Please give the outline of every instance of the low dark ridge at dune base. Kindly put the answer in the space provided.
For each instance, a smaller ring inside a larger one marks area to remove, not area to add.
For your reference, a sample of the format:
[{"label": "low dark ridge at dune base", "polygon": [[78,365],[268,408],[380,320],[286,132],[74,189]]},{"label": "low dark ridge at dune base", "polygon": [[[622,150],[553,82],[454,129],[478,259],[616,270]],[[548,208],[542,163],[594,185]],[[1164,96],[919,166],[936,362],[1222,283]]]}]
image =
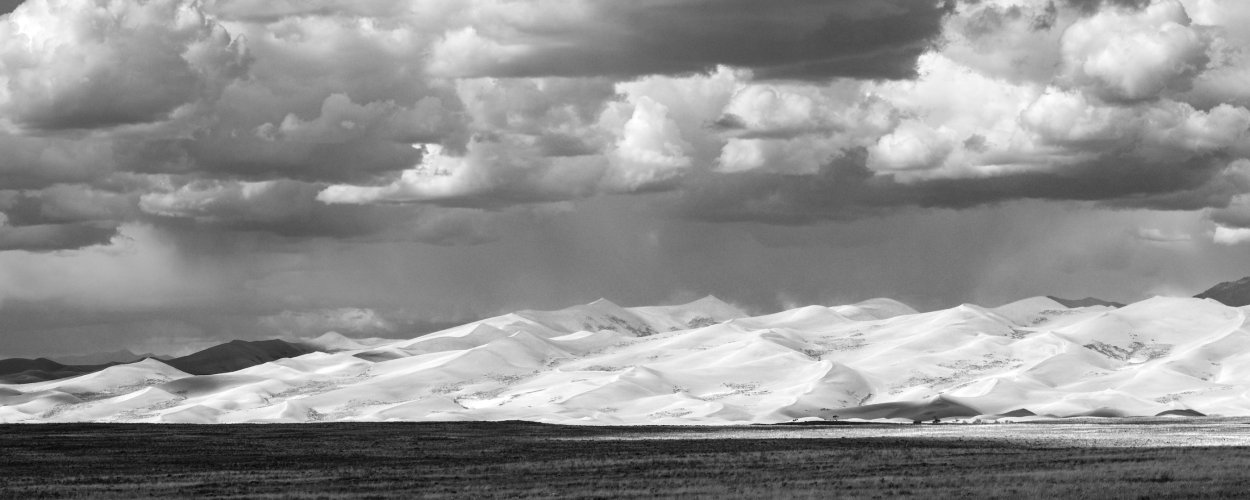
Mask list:
[{"label": "low dark ridge at dune base", "polygon": [[1119,308],[1125,306],[1125,304],[1117,302],[1100,299],[1092,297],[1088,297],[1081,299],[1069,299],[1052,296],[1046,296],[1066,307],[1071,308],[1103,306]]},{"label": "low dark ridge at dune base", "polygon": [[640,427],[575,427],[505,422],[489,423],[238,425],[93,425],[71,424],[0,426],[0,497],[163,498],[264,497],[299,498],[515,498],[662,497],[707,498],[847,497],[982,498],[1234,498],[1250,490],[1250,449],[1235,447],[1059,447],[992,440],[938,440],[919,438],[837,438],[838,428],[828,428],[829,439],[682,438],[687,435],[721,432],[766,434],[778,428]]},{"label": "low dark ridge at dune base", "polygon": [[1171,410],[1160,412],[1157,416],[1170,416],[1193,417],[1205,417],[1206,414],[1190,409],[1179,409],[1177,410]]},{"label": "low dark ridge at dune base", "polygon": [[936,419],[956,417],[972,417],[984,413],[978,410],[940,396],[927,401],[909,402],[890,402],[837,410],[838,416],[842,418],[883,419],[909,419],[922,421]]}]

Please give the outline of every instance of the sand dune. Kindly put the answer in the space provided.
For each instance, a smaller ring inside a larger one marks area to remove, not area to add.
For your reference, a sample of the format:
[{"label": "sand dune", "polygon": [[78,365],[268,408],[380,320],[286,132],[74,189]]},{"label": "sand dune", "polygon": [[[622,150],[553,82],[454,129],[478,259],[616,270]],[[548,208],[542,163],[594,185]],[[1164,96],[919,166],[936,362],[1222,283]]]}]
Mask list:
[{"label": "sand dune", "polygon": [[[991,309],[970,304],[923,314],[888,298],[832,307],[812,306],[752,318],[713,296],[683,305],[627,308],[602,300],[557,311],[525,311],[494,317],[409,340],[353,339],[330,333],[304,343],[327,352],[290,353],[283,344],[233,344],[185,370],[151,359],[71,378],[28,384],[0,384],[0,421],[274,422],[422,420],[523,420],[600,424],[713,424],[777,422],[806,418],[929,420],[936,418],[1030,418],[1040,415],[1100,417],[1250,415],[1250,343],[1246,310],[1203,299],[1158,297],[1117,308],[1112,305],[1069,307],[1052,298],[1035,297]],[[215,374],[235,362],[249,367]]]}]

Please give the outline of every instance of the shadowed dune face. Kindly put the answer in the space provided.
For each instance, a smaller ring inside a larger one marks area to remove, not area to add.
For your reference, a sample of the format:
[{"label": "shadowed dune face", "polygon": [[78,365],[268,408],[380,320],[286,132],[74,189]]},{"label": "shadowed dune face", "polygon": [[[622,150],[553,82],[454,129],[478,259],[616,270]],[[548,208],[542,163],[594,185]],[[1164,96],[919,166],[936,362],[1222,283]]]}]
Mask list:
[{"label": "shadowed dune face", "polygon": [[894,301],[881,299],[835,307],[811,306],[753,318],[713,297],[678,306],[625,308],[604,300],[556,311],[526,311],[490,318],[410,340],[350,340],[328,335],[312,341],[331,353],[281,341],[235,342],[164,363],[151,359],[72,378],[28,384],[0,385],[0,422],[112,421],[211,423],[257,422],[522,420],[585,424],[743,424],[815,419],[933,420],[954,418],[1017,419],[1042,416],[1145,416],[1250,415],[1250,336],[1244,311],[1211,300],[1157,297],[1118,308],[1102,305],[1071,308],[1051,298],[1037,297],[990,309],[970,304],[922,314]]}]

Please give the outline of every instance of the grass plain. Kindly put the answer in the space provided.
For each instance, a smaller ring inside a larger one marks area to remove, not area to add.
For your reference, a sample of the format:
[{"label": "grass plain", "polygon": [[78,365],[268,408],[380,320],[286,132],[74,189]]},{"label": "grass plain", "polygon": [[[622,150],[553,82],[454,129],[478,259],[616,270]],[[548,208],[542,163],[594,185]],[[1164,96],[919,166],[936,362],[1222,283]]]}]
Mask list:
[{"label": "grass plain", "polygon": [[[1135,445],[1109,441],[1069,441],[1036,437],[1069,434],[1062,424],[1021,424],[994,426],[903,426],[873,425],[710,427],[580,427],[517,422],[473,423],[364,423],[228,425],[59,424],[0,426],[0,498],[725,498],[729,497],[852,498],[1031,498],[1199,498],[1242,497],[1250,490],[1250,446]],[[1141,424],[1130,428],[1108,426],[1109,432],[1158,434],[1171,424]]]}]

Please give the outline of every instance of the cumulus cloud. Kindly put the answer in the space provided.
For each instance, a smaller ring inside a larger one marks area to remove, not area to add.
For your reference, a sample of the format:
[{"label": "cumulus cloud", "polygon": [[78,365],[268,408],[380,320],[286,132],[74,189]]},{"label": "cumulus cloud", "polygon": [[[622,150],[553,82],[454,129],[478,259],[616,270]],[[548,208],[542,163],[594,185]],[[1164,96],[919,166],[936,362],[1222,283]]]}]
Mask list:
[{"label": "cumulus cloud", "polygon": [[231,38],[223,27],[209,19],[193,3],[180,0],[161,0],[148,2],[67,0],[29,0],[0,20],[0,87],[0,109],[18,127],[43,130],[85,129],[161,121],[209,103],[222,88],[246,70],[248,56],[244,44]]},{"label": "cumulus cloud", "polygon": [[1181,2],[1173,0],[1157,2],[1144,9],[1105,9],[1092,16],[1080,20],[1067,28],[1061,41],[1064,69],[1063,78],[1076,85],[1089,87],[1094,94],[1106,99],[1128,101],[1155,98],[1165,91],[1188,90],[1194,77],[1204,70],[1209,61],[1207,51],[1211,41],[1204,29],[1194,27]]},{"label": "cumulus cloud", "polygon": [[[764,194],[797,175],[818,186],[840,165],[859,162],[851,183],[828,193],[821,212],[839,218],[909,206],[964,206],[1022,197],[1093,200],[1113,204],[1219,207],[1232,195],[1200,184],[1216,179],[1222,163],[1242,156],[1250,112],[1239,103],[1205,104],[1195,97],[1208,73],[1232,64],[1216,50],[1250,42],[1194,20],[1181,2],[861,2],[720,2],[711,11],[707,0],[630,5],[617,2],[309,3],[206,2],[100,3],[38,0],[2,20],[13,36],[3,73],[15,129],[4,136],[18,156],[0,165],[12,188],[39,188],[64,182],[86,186],[83,192],[111,191],[131,209],[109,209],[107,220],[121,221],[152,216],[229,228],[354,237],[383,230],[396,216],[358,222],[395,204],[499,210],[614,193],[677,192],[703,207],[728,185]],[[69,51],[46,49],[73,39],[100,64],[73,64]],[[144,185],[98,189],[123,174],[154,177]],[[1107,177],[1107,171],[1145,179],[1095,182],[1102,192],[1078,184]],[[95,129],[93,133],[31,135],[21,130]],[[133,85],[113,85],[119,74],[139,75]],[[106,15],[96,31],[74,31]],[[1197,21],[1214,17],[1204,3]],[[53,15],[77,21],[53,24]]]},{"label": "cumulus cloud", "polygon": [[1244,228],[1236,228],[1221,226],[1217,226],[1214,231],[1213,235],[1213,239],[1216,243],[1224,245],[1238,245],[1246,243],[1250,243],[1250,229]]}]

